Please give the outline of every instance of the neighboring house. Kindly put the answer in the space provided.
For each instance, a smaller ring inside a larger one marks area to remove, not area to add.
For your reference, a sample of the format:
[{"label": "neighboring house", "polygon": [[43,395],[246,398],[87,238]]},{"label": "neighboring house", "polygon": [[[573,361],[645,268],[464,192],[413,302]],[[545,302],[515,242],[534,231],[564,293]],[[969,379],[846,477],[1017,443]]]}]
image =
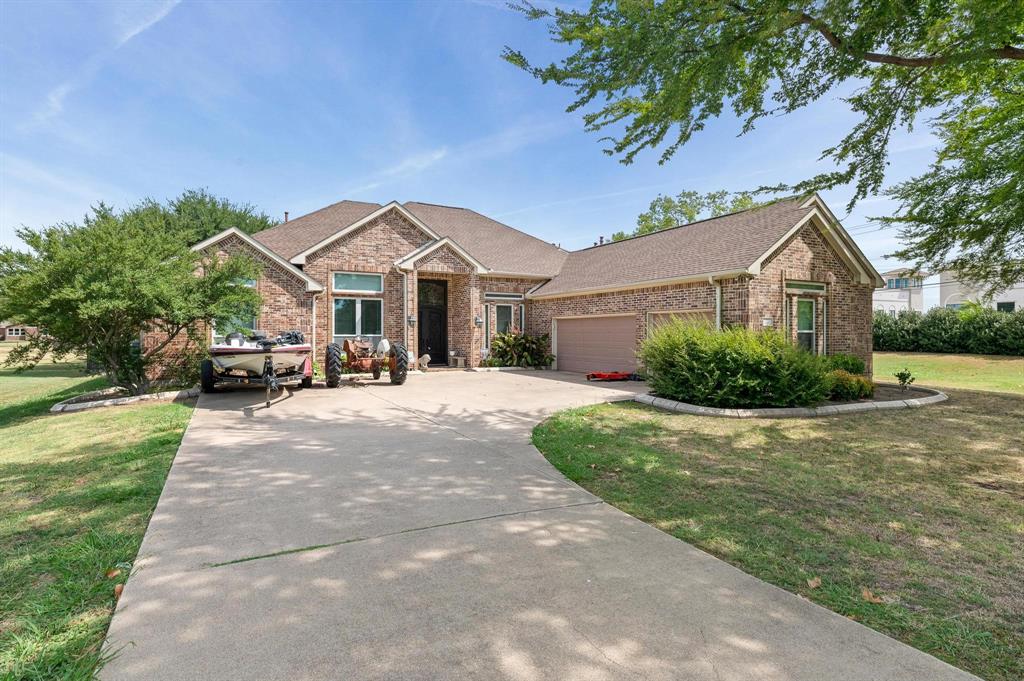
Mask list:
[{"label": "neighboring house", "polygon": [[1024,309],[1024,280],[990,298],[984,297],[979,288],[964,285],[960,283],[952,272],[942,272],[939,276],[939,305],[951,309],[957,309],[968,301],[977,302],[1000,311],[1012,312]]},{"label": "neighboring house", "polygon": [[24,340],[27,336],[36,334],[38,331],[38,327],[6,321],[0,322],[0,341],[19,341]]},{"label": "neighboring house", "polygon": [[930,275],[925,273],[917,273],[904,269],[894,269],[880,274],[885,282],[885,287],[874,291],[873,298],[873,308],[877,311],[883,311],[894,316],[900,312],[907,311],[924,312],[925,308],[923,282]]},{"label": "neighboring house", "polygon": [[294,328],[308,335],[321,362],[327,343],[358,335],[402,342],[416,357],[429,353],[432,363],[446,364],[452,352],[474,367],[480,363],[496,333],[520,328],[532,334],[549,334],[558,370],[635,370],[637,345],[651,326],[672,316],[699,317],[717,325],[779,328],[800,345],[819,353],[850,352],[871,363],[871,295],[884,282],[817,195],[780,201],[766,206],[571,253],[468,209],[413,202],[380,204],[343,201],[251,236],[231,228],[194,247],[213,254],[246,253],[259,259],[265,267],[256,285],[264,303],[254,326],[271,334]]}]

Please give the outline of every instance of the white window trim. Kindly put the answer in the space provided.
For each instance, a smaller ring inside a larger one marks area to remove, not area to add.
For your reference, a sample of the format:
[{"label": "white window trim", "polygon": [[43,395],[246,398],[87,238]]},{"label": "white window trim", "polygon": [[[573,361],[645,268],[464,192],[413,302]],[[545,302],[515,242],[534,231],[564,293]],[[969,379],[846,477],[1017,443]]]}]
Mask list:
[{"label": "white window trim", "polygon": [[[355,338],[359,337],[384,336],[383,332],[385,315],[385,307],[383,298],[377,297],[356,297],[336,296],[332,298],[331,309],[331,338],[333,343],[335,338]],[[333,302],[339,300],[352,300],[356,302],[355,313],[356,311],[356,333],[352,334],[342,334],[336,333],[335,324],[335,302]],[[380,333],[364,333],[362,329],[362,307],[363,301],[376,301],[380,303],[381,309],[380,322],[381,324]]]},{"label": "white window trim", "polygon": [[505,307],[509,307],[509,329],[511,329],[514,323],[514,304],[501,303],[503,304],[496,304],[493,306],[495,309],[495,329],[496,333],[501,333],[499,330],[497,315],[499,308]]},{"label": "white window trim", "polygon": [[12,336],[21,337],[25,335],[25,330],[21,327],[9,327],[6,331],[6,336]]},{"label": "white window trim", "polygon": [[484,306],[484,341],[483,346],[486,350],[490,348],[491,334],[491,325],[490,318],[492,305],[486,304]]},{"label": "white window trim", "polygon": [[485,299],[516,301],[522,301],[524,298],[524,294],[500,292],[491,292],[485,291],[484,295]]},{"label": "white window trim", "polygon": [[[383,273],[373,272],[345,271],[331,271],[331,281],[332,293],[360,294],[369,296],[382,295],[384,290],[384,277]],[[379,282],[379,290],[347,289],[342,289],[334,288],[335,276],[339,274],[373,276],[377,277]]]},{"label": "white window trim", "polygon": [[[799,298],[796,298],[795,322],[797,346],[800,347],[799,339],[801,334],[811,334],[811,349],[814,354],[818,354],[817,343],[816,323],[817,319],[817,300],[812,297]],[[801,301],[809,301],[812,305],[811,329],[808,331],[801,331],[799,327],[799,305]]]}]

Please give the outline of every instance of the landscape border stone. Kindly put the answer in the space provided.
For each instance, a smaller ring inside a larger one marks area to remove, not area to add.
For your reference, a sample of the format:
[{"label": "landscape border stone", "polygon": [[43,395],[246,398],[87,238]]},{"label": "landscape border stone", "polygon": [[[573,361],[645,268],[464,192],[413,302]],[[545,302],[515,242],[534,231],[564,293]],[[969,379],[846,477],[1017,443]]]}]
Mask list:
[{"label": "landscape border stone", "polygon": [[701,406],[667,399],[648,394],[641,394],[634,396],[633,401],[670,411],[695,415],[729,418],[800,418],[830,416],[879,410],[918,408],[947,400],[949,396],[938,390],[920,387],[915,387],[915,391],[929,393],[927,396],[902,400],[870,401],[812,407],[730,409]]},{"label": "landscape border stone", "polygon": [[81,411],[89,409],[112,406],[118,406],[150,401],[170,401],[188,399],[196,397],[201,393],[198,387],[185,389],[166,391],[144,395],[120,397],[87,401],[82,401],[82,396],[56,403],[50,409],[50,413],[65,413]]}]

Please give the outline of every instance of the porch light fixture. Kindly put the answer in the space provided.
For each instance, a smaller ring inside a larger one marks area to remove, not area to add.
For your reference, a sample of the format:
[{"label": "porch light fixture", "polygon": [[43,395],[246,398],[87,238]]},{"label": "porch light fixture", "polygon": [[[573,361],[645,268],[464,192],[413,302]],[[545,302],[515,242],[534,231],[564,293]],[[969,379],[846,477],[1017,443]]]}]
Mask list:
[{"label": "porch light fixture", "polygon": [[483,324],[483,320],[479,315],[475,315],[477,316],[474,316],[474,325],[477,327],[481,327]]},{"label": "porch light fixture", "polygon": [[410,314],[407,318],[407,322],[410,327],[414,326],[416,323],[416,317],[414,314]]}]

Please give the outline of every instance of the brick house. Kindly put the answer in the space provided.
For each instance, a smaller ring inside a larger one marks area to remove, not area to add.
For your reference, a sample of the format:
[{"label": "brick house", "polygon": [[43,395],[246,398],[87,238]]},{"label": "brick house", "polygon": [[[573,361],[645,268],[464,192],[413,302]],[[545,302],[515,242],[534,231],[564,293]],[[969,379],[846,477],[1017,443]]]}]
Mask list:
[{"label": "brick house", "polygon": [[27,336],[34,335],[38,332],[38,328],[34,326],[17,323],[9,321],[2,321],[0,324],[0,341],[23,341]]},{"label": "brick house", "polygon": [[322,358],[327,343],[355,335],[401,342],[417,357],[429,353],[432,364],[448,364],[452,353],[473,367],[479,364],[495,334],[512,328],[550,336],[558,370],[634,370],[636,346],[652,325],[674,316],[700,317],[715,324],[781,328],[795,342],[817,353],[848,352],[871,362],[871,292],[884,283],[823,201],[817,196],[781,200],[767,206],[570,253],[468,209],[412,202],[380,204],[343,201],[250,236],[231,228],[193,247],[211,254],[245,253],[262,261],[263,273],[254,284],[264,303],[251,327],[273,333],[298,328],[313,342],[315,357]]}]

